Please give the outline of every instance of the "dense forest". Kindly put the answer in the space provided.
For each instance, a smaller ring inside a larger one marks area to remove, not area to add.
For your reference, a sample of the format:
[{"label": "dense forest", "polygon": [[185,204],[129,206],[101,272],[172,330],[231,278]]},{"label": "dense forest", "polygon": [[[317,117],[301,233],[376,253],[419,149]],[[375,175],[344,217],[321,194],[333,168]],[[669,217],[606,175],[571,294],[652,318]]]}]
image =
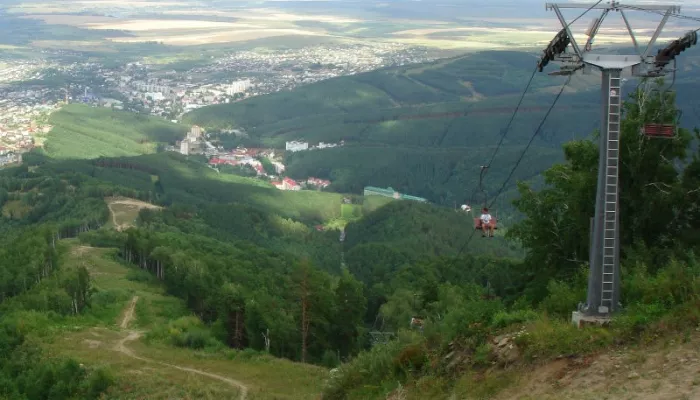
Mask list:
[{"label": "dense forest", "polygon": [[[625,117],[622,127],[621,194],[623,312],[607,327],[576,328],[569,323],[570,314],[585,297],[589,226],[593,210],[598,157],[596,137],[566,142],[560,162],[546,170],[538,186],[520,181],[513,206],[522,216],[509,222],[494,240],[475,235],[470,217],[451,208],[400,200],[362,204],[344,204],[342,195],[318,192],[284,193],[247,178],[233,175],[222,177],[189,158],[172,153],[86,160],[56,160],[39,153],[27,154],[24,165],[0,170],[0,347],[0,394],[11,399],[46,399],[97,398],[113,384],[112,371],[45,354],[40,341],[42,331],[66,329],[76,317],[110,314],[128,294],[117,295],[93,285],[93,277],[85,263],[64,262],[71,249],[64,239],[77,238],[84,247],[113,249],[115,260],[182,302],[192,318],[173,320],[148,333],[147,340],[178,348],[216,352],[223,346],[336,369],[323,390],[323,399],[383,399],[400,387],[411,387],[415,397],[451,393],[461,398],[481,398],[497,388],[474,377],[488,369],[496,380],[501,366],[591,352],[609,345],[647,340],[665,332],[697,327],[700,265],[693,254],[698,249],[700,160],[696,150],[700,132],[681,129],[674,140],[655,140],[639,135],[641,123],[673,116],[675,111],[661,106],[675,102],[672,94],[649,94],[641,107],[635,92],[624,105]],[[164,207],[139,210],[132,228],[114,230],[105,199],[117,196],[139,199]],[[519,351],[516,358],[493,349],[492,338],[504,334]],[[336,229],[321,229],[347,217],[342,210],[351,208],[342,242]],[[423,321],[420,327],[410,323],[414,317]]]},{"label": "dense forest", "polygon": [[[470,200],[479,188],[479,167],[488,163],[490,154],[499,142],[539,55],[516,51],[485,51],[424,64],[387,68],[366,73],[332,79],[300,87],[291,91],[253,97],[240,102],[201,108],[185,115],[185,122],[202,124],[212,132],[229,127],[241,128],[248,134],[246,138],[222,141],[224,145],[267,146],[283,148],[285,141],[302,139],[312,144],[345,141],[345,147],[287,154],[287,173],[293,178],[320,177],[334,182],[329,189],[342,193],[361,193],[364,186],[392,187],[402,192],[424,197],[435,203],[448,206]],[[537,137],[498,205],[503,212],[512,213],[511,201],[517,197],[516,181],[533,179],[554,162],[564,161],[560,148],[566,141],[588,138],[599,125],[599,75],[592,73],[572,80]],[[543,117],[565,78],[537,74],[490,169],[484,187],[490,197],[494,195]],[[674,86],[683,121],[689,126],[700,125],[696,95],[698,82],[694,74],[699,59],[691,53],[678,60],[679,75]],[[623,92],[630,93],[639,82],[631,78],[624,83]]]}]

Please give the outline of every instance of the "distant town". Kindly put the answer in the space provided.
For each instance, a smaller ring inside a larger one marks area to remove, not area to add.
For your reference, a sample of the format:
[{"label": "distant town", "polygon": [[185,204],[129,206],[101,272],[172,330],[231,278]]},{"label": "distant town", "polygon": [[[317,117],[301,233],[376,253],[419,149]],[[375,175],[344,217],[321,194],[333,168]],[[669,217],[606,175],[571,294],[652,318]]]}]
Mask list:
[{"label": "distant town", "polygon": [[[394,43],[368,43],[364,44],[323,45],[271,52],[237,51],[211,61],[205,66],[199,66],[180,72],[144,62],[135,62],[109,67],[97,63],[85,62],[62,63],[54,60],[58,57],[75,55],[65,51],[41,51],[51,57],[46,59],[26,60],[0,57],[0,162],[0,166],[22,161],[20,155],[36,146],[42,146],[46,136],[52,128],[48,121],[50,114],[65,104],[75,102],[153,115],[177,122],[185,112],[209,105],[236,102],[250,97],[281,91],[339,76],[360,73],[387,66],[396,66],[433,60],[426,49]],[[288,142],[286,151],[300,151],[314,148],[300,142]],[[319,143],[315,148],[334,147],[341,144]],[[193,145],[192,150],[185,148],[183,152],[198,151],[194,140],[185,146]],[[209,155],[213,156],[216,149],[209,148],[202,142]]]},{"label": "distant town", "polygon": [[[165,149],[171,151],[178,151],[184,155],[202,154],[208,157],[208,165],[221,174],[221,168],[225,166],[239,168],[246,170],[253,176],[269,181],[274,186],[281,190],[323,189],[330,185],[331,181],[314,177],[310,177],[298,182],[288,177],[281,176],[285,171],[286,167],[283,163],[283,155],[284,151],[294,152],[330,148],[344,145],[344,142],[336,143],[321,143],[311,147],[308,142],[293,141],[287,142],[285,151],[268,148],[245,148],[241,147],[228,151],[211,143],[201,126],[196,125],[191,127],[186,137],[175,146],[170,146]],[[265,168],[266,162],[270,167]]]}]

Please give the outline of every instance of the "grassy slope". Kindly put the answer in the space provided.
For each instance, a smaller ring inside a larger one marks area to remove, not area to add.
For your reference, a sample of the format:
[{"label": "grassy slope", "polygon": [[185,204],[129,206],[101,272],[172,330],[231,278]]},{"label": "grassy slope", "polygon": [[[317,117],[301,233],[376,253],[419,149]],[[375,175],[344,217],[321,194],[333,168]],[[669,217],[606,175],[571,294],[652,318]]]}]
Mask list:
[{"label": "grassy slope", "polygon": [[183,301],[166,295],[160,285],[133,281],[127,278],[131,269],[113,261],[112,250],[78,246],[74,240],[65,241],[71,248],[64,257],[65,268],[85,264],[94,280],[93,285],[102,294],[109,293],[117,298],[110,310],[98,316],[90,315],[71,322],[73,332],[62,332],[56,330],[46,338],[48,350],[53,354],[70,356],[86,364],[107,366],[116,376],[117,384],[109,392],[108,399],[138,399],[195,398],[208,399],[237,398],[238,390],[221,381],[158,364],[163,363],[191,368],[241,381],[248,389],[248,399],[306,399],[316,397],[327,374],[324,369],[269,357],[256,356],[245,358],[236,352],[208,353],[173,348],[163,344],[138,341],[125,343],[136,356],[154,361],[142,361],[115,350],[118,343],[130,332],[118,327],[123,318],[123,310],[127,308],[134,296],[139,296],[135,311],[135,317],[130,327],[142,332],[149,330],[188,313]]},{"label": "grassy slope", "polygon": [[158,118],[103,108],[93,108],[85,105],[71,104],[51,116],[50,123],[54,126],[49,134],[45,147],[48,154],[55,158],[96,158],[102,156],[130,156],[153,153],[157,143],[173,143],[184,136],[187,128]]}]

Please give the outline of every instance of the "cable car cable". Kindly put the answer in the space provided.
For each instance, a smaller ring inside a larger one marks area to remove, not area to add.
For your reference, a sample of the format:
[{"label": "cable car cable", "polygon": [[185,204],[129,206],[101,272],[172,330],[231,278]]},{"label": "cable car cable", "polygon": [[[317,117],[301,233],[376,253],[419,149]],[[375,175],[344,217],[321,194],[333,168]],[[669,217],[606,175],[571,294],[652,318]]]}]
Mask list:
[{"label": "cable car cable", "polygon": [[[518,160],[516,162],[509,175],[506,179],[496,195],[489,205],[490,209],[505,188],[508,182],[512,177],[515,171],[522,161],[525,155],[534,141],[534,140],[539,134],[541,130],[548,118],[551,112],[557,103],[567,85],[568,85],[573,75],[569,75],[565,83],[562,85],[560,90],[550,107],[529,141]],[[459,257],[470,242],[477,230],[475,229],[460,249],[455,258],[456,259]]]},{"label": "cable car cable", "polygon": [[[540,67],[536,66],[522,94],[506,127],[504,132],[500,139],[492,156],[488,163],[486,164],[486,168],[489,169],[496,156],[513,122],[515,117],[518,112],[523,100],[525,95],[529,89],[534,78]],[[598,1],[565,26],[564,30],[581,18],[603,1],[599,0]]]},{"label": "cable car cable", "polygon": [[[501,187],[489,206],[489,209],[500,195],[522,160],[527,151],[543,126],[552,110],[558,101],[565,88],[570,81],[573,75],[569,75],[566,81],[562,86],[554,101],[545,115],[543,119],[528,143],[520,157],[511,171],[508,177]],[[514,118],[519,109],[520,105],[525,94],[529,88],[536,72],[538,69],[536,66],[535,71],[528,82],[528,83],[512,116],[507,126],[506,131],[499,142],[487,167],[489,167],[501,145]],[[564,29],[566,29],[593,9],[603,1],[599,0],[583,12],[577,17],[566,25]],[[454,259],[460,258],[459,257],[475,235],[476,228],[461,247]]]},{"label": "cable car cable", "polygon": [[569,75],[566,81],[562,86],[554,101],[543,118],[535,132],[530,139],[528,143],[513,167],[511,171],[496,195],[492,200],[493,201],[489,204],[489,208],[494,204],[497,198],[502,192],[512,177],[515,171],[523,159],[527,151],[534,141],[547,119],[549,115],[558,101],[564,90],[570,81],[573,75]]}]

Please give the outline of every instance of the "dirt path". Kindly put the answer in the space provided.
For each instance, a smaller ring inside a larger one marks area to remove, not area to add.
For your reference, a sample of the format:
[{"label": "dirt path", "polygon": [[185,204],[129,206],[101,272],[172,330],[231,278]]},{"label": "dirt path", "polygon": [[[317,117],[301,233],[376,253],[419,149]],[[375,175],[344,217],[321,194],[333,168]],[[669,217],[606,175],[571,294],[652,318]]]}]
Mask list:
[{"label": "dirt path", "polygon": [[[229,384],[234,387],[238,388],[240,392],[240,400],[246,400],[248,389],[244,384],[239,381],[215,374],[187,367],[158,361],[138,356],[130,349],[126,345],[126,343],[137,340],[142,336],[143,332],[131,330],[128,335],[119,341],[113,349],[128,356],[141,361],[153,363],[183,371],[192,373],[218,380]],[[120,324],[120,328],[127,329],[129,324],[133,319],[136,304],[140,296],[134,296],[128,307]]]},{"label": "dirt path", "polygon": [[131,301],[129,306],[125,313],[123,318],[120,324],[120,328],[125,329],[126,329],[133,318],[136,304],[139,298],[139,296],[134,296]]}]

